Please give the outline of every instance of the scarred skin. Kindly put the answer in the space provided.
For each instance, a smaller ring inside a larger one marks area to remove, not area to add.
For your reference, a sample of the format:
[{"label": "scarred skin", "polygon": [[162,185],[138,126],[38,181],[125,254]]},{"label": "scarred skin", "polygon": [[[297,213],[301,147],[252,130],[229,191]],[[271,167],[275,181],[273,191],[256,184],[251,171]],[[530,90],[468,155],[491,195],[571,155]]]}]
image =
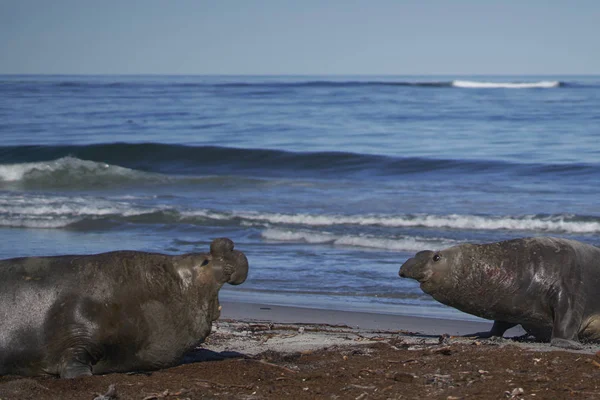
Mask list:
[{"label": "scarred skin", "polygon": [[91,255],[77,255],[15,258],[0,261],[0,375],[13,374],[32,376],[41,375],[58,375],[64,378],[103,373],[158,369],[176,364],[186,352],[192,349],[209,335],[213,321],[219,318],[218,290],[226,283],[236,285],[244,282],[248,272],[248,261],[243,253],[233,249],[233,242],[225,238],[213,240],[209,253],[195,253],[173,256],[147,252],[121,251]]},{"label": "scarred skin", "polygon": [[467,244],[456,246],[440,251],[421,251],[407,261],[400,267],[399,276],[419,280],[421,289],[440,302],[479,317],[494,320],[494,324],[490,332],[475,334],[481,337],[502,336],[507,329],[520,324],[527,331],[543,341],[550,341],[553,346],[574,349],[582,348],[580,341],[600,341],[600,248],[572,240],[546,237],[518,239],[481,245]]}]

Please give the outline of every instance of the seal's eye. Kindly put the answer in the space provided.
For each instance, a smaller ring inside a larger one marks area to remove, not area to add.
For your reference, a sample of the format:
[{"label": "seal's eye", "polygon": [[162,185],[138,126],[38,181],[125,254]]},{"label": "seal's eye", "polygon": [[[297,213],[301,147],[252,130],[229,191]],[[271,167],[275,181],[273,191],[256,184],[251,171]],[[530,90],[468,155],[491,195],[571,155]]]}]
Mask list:
[{"label": "seal's eye", "polygon": [[438,262],[441,258],[442,257],[438,254],[434,254],[433,259],[434,262]]},{"label": "seal's eye", "polygon": [[208,265],[209,264],[209,260],[207,259],[205,259],[201,265],[202,266]]}]

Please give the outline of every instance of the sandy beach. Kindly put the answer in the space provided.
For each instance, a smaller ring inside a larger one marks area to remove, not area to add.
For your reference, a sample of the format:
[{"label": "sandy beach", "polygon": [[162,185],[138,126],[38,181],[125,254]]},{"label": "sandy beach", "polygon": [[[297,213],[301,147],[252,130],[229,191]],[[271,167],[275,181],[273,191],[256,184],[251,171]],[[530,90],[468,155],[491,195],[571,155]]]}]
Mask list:
[{"label": "sandy beach", "polygon": [[544,344],[510,339],[496,340],[479,340],[457,336],[489,329],[491,323],[439,319],[357,312],[325,310],[257,304],[224,302],[222,315],[206,342],[185,357],[181,365],[158,371],[97,376],[67,380],[50,377],[27,378],[11,376],[0,377],[0,399],[137,399],[141,400],[222,398],[227,399],[409,399],[429,398],[434,399],[552,399],[595,398],[600,396],[600,358],[595,354],[598,346],[588,346],[582,351],[561,351]]},{"label": "sandy beach", "polygon": [[[375,312],[346,311],[323,309],[308,307],[300,307],[253,303],[230,302],[222,301],[221,319],[244,320],[262,320],[283,323],[300,323],[345,325],[349,327],[365,330],[408,331],[420,332],[435,335],[447,334],[454,335],[461,335],[488,330],[491,325],[486,321],[469,321],[446,318],[432,318],[407,315],[399,315]],[[515,334],[524,334],[522,330],[514,329]]]}]

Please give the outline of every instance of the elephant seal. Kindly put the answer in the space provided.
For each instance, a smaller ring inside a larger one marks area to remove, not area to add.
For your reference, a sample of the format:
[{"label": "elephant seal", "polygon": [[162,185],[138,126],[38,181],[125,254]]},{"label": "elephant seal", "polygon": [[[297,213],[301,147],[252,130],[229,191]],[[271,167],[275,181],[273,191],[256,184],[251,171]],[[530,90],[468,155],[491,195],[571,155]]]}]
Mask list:
[{"label": "elephant seal", "polygon": [[187,351],[192,349],[210,334],[212,322],[220,316],[218,291],[226,282],[235,285],[245,282],[248,271],[248,261],[243,253],[234,249],[234,243],[225,237],[212,241],[209,253],[193,253],[175,256],[137,251],[120,251],[91,255],[75,255],[15,258],[0,261],[0,375],[9,374],[32,376],[49,374],[67,378],[103,373],[158,369],[176,364]]},{"label": "elephant seal", "polygon": [[574,349],[582,348],[580,341],[600,341],[600,248],[572,240],[547,237],[536,237],[511,240],[487,244],[463,244],[440,251],[421,251],[401,265],[399,276],[417,280],[422,290],[441,303],[454,307],[464,312],[495,321],[490,332],[475,334],[481,337],[502,336],[507,329],[520,324],[526,331],[542,341],[550,341],[553,346]]}]

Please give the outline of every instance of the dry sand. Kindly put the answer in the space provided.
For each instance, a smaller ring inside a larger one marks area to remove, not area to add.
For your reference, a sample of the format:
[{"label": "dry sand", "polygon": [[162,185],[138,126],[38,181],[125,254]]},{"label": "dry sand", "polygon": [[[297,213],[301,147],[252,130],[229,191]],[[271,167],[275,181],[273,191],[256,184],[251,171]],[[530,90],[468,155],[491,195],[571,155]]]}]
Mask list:
[{"label": "dry sand", "polygon": [[36,378],[0,377],[0,399],[147,399],[201,399],[205,398],[246,399],[421,399],[547,399],[600,398],[600,360],[595,354],[599,346],[589,346],[578,352],[558,350],[545,344],[512,340],[476,340],[455,336],[489,329],[492,324],[475,321],[461,321],[368,313],[346,312],[256,304],[224,303],[222,318],[215,325],[212,333],[204,344],[186,356],[182,365],[160,371],[130,374],[113,374],[68,380],[46,377]]}]

